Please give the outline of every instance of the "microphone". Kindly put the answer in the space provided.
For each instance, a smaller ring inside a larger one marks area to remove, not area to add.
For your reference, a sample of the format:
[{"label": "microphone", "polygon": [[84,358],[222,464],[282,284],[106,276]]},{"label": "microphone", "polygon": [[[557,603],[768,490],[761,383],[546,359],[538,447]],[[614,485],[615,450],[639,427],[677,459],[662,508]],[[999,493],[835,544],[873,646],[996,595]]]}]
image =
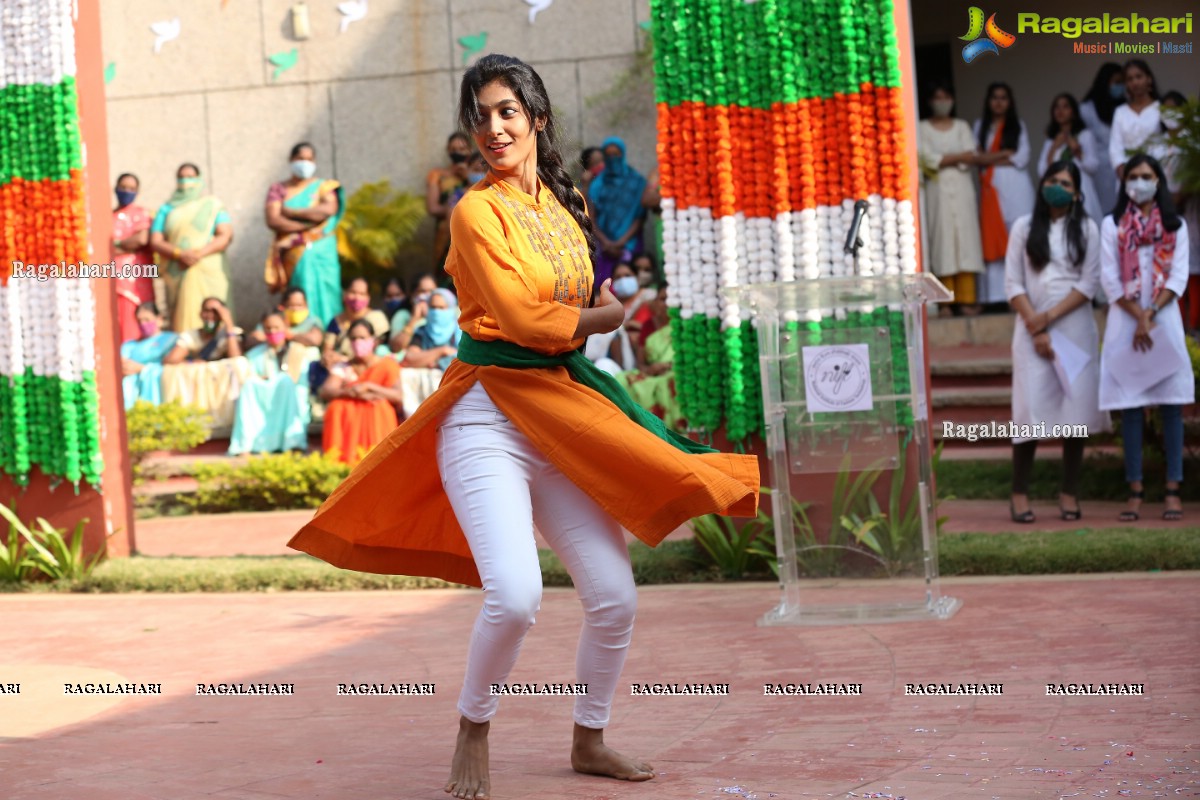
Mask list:
[{"label": "microphone", "polygon": [[858,248],[862,246],[862,242],[859,238],[859,230],[862,222],[869,208],[867,201],[863,200],[858,200],[854,206],[854,216],[847,237],[844,247],[844,252],[856,255]]}]

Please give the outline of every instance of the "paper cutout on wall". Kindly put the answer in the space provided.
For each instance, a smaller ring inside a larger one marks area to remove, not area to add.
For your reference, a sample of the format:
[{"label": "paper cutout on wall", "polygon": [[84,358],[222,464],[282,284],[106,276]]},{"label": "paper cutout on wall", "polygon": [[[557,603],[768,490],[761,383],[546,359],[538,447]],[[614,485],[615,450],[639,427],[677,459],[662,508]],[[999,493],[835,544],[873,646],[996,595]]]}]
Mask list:
[{"label": "paper cutout on wall", "polygon": [[107,86],[115,78],[116,68],[115,62],[109,62],[105,68],[104,75],[104,82]]},{"label": "paper cutout on wall", "polygon": [[274,54],[268,57],[268,62],[277,67],[272,76],[273,81],[277,79],[281,74],[294,66],[298,60],[298,48],[292,48],[291,50]]},{"label": "paper cutout on wall", "polygon": [[651,31],[652,27],[652,20],[646,20],[639,23],[639,28],[646,31]]},{"label": "paper cutout on wall", "polygon": [[362,20],[366,16],[368,9],[368,0],[348,0],[337,5],[338,11],[343,15],[340,26],[340,33],[345,33],[350,23]]},{"label": "paper cutout on wall", "polygon": [[534,24],[535,18],[539,12],[548,9],[552,4],[554,0],[523,0],[530,7],[528,19],[530,24]]},{"label": "paper cutout on wall", "polygon": [[154,45],[154,52],[158,55],[163,44],[179,37],[181,26],[180,20],[177,16],[175,19],[152,23],[150,27],[152,31],[156,34],[156,39]]},{"label": "paper cutout on wall", "polygon": [[486,31],[475,35],[469,36],[463,36],[458,39],[459,44],[464,48],[463,57],[463,63],[464,65],[474,56],[483,50],[486,45],[488,34]]}]

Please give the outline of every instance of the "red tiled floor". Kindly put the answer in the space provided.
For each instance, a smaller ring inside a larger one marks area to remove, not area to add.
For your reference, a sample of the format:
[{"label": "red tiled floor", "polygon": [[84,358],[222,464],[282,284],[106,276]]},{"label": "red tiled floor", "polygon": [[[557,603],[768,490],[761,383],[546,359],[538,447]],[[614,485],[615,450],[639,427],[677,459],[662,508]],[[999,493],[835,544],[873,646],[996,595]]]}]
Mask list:
[{"label": "red tiled floor", "polygon": [[[652,783],[630,784],[576,775],[569,770],[570,698],[505,698],[492,735],[493,797],[604,800],[736,797],[787,800],[885,796],[922,800],[1200,796],[1200,573],[943,581],[944,592],[965,600],[961,612],[944,622],[805,628],[758,628],[754,620],[776,600],[776,588],[755,583],[641,588],[637,629],[613,712],[609,743],[651,760],[661,773]],[[102,714],[28,738],[0,740],[0,796],[7,800],[188,800],[192,798],[378,800],[444,798],[467,636],[480,601],[474,590],[397,592],[200,595],[3,595],[0,600],[6,635],[0,674],[50,663],[114,671],[130,680],[163,682],[163,696],[127,698]],[[548,590],[511,681],[572,681],[579,604],[571,590]],[[294,682],[297,694],[287,697],[198,698],[196,682]],[[729,697],[631,697],[630,682],[730,682]],[[1046,697],[1045,683],[1106,681],[1147,684],[1144,697]],[[862,682],[862,697],[764,697],[764,682]],[[907,697],[903,685],[915,682],[1003,682],[1003,697]],[[431,697],[338,697],[337,682],[435,682]],[[859,603],[879,593],[869,582],[844,582],[821,593],[822,600]]]}]

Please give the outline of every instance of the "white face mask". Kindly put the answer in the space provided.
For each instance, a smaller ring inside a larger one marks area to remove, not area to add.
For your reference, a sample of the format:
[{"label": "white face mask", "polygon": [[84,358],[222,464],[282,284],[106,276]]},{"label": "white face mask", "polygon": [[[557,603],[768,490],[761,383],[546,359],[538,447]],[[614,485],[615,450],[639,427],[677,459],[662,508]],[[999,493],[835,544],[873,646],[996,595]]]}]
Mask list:
[{"label": "white face mask", "polygon": [[1157,180],[1148,178],[1131,178],[1126,181],[1126,194],[1133,202],[1140,205],[1154,198],[1157,192]]},{"label": "white face mask", "polygon": [[1162,112],[1161,117],[1162,123],[1168,131],[1174,131],[1179,129],[1182,123],[1178,111],[1171,109]]},{"label": "white face mask", "polygon": [[307,160],[298,160],[290,162],[290,167],[293,174],[298,178],[305,180],[309,179],[315,174],[316,168],[315,162]]},{"label": "white face mask", "polygon": [[934,115],[940,117],[944,117],[949,116],[953,109],[954,104],[954,100],[931,100],[930,105]]}]

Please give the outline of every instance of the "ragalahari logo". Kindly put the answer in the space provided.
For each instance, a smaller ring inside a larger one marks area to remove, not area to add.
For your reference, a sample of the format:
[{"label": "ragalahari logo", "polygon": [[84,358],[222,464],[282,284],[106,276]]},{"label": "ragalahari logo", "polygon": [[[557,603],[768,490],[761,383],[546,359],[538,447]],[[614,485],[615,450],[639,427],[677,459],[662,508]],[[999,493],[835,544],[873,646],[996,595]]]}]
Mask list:
[{"label": "ragalahari logo", "polygon": [[[987,53],[999,54],[1000,49],[1008,49],[1015,41],[1017,37],[1000,29],[995,20],[995,14],[991,14],[984,23],[984,14],[981,8],[973,6],[968,9],[969,19],[969,28],[967,34],[958,38],[969,43],[964,48],[962,53],[964,60],[968,64],[981,55]],[[986,33],[986,38],[979,37]]]}]

